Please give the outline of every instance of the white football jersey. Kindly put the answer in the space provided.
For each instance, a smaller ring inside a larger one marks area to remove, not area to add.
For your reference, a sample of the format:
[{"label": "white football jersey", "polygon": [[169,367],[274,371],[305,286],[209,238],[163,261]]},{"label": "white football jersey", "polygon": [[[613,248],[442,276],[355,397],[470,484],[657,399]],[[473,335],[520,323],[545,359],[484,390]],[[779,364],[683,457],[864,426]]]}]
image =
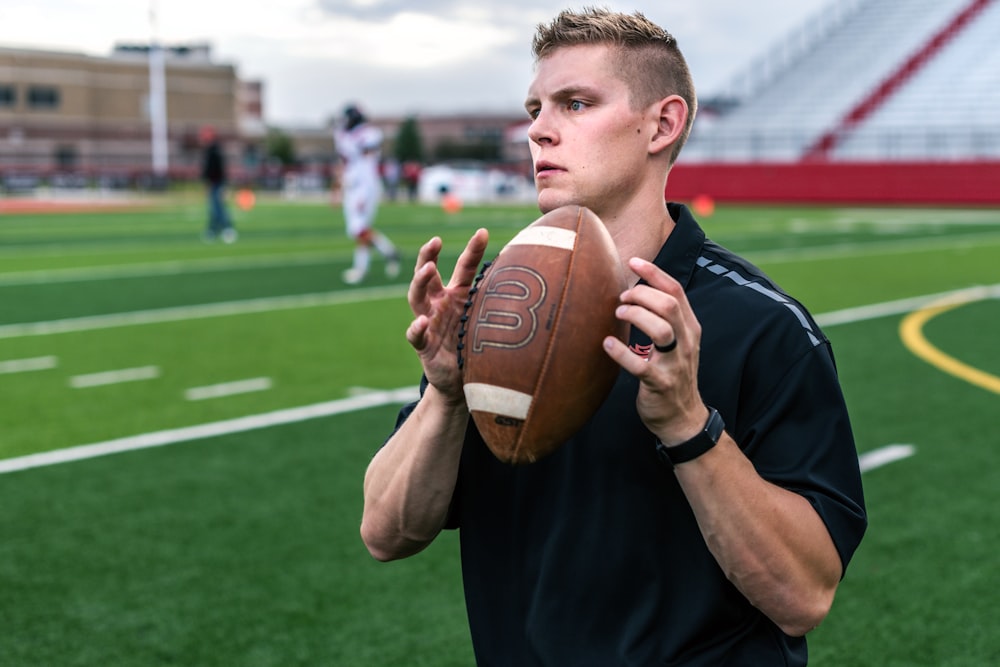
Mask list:
[{"label": "white football jersey", "polygon": [[383,135],[381,130],[366,123],[349,130],[337,129],[334,135],[337,152],[345,162],[343,178],[345,187],[364,187],[378,181]]}]

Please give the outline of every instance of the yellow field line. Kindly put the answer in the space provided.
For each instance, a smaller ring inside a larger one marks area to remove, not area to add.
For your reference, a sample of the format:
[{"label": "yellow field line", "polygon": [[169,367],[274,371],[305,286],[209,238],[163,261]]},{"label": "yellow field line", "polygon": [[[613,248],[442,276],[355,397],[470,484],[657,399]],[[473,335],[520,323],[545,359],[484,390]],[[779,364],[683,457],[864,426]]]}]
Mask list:
[{"label": "yellow field line", "polygon": [[1000,394],[1000,377],[991,374],[969,365],[943,352],[930,343],[923,334],[923,328],[926,323],[938,315],[974,301],[991,297],[987,292],[981,295],[969,295],[961,299],[953,299],[925,307],[910,314],[900,323],[900,336],[905,346],[916,356],[942,371],[969,383],[994,393]]}]

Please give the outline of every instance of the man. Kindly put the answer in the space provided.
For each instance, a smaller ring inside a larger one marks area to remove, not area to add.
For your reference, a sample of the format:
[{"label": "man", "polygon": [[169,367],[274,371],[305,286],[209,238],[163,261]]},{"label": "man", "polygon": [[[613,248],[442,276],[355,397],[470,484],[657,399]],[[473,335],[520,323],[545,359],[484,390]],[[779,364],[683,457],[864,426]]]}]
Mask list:
[{"label": "man", "polygon": [[343,279],[346,283],[354,285],[363,281],[367,274],[370,262],[370,247],[374,246],[386,260],[385,274],[392,278],[399,274],[399,253],[387,237],[373,227],[381,196],[379,167],[383,137],[381,130],[369,124],[357,106],[351,104],[345,108],[342,125],[336,129],[334,135],[337,153],[343,161],[342,180],[343,207],[348,235],[355,240],[355,246],[352,267],[344,272]]},{"label": "man", "polygon": [[206,126],[200,130],[200,137],[203,148],[202,179],[205,183],[208,197],[208,207],[209,219],[205,234],[206,242],[220,237],[226,244],[235,242],[237,235],[224,200],[224,192],[227,179],[227,171],[225,157],[220,145],[214,127]]},{"label": "man", "polygon": [[686,207],[663,202],[667,176],[692,126],[696,98],[687,67],[673,37],[641,16],[589,10],[562,13],[535,36],[536,71],[526,100],[540,211],[571,204],[588,206],[603,220],[616,243],[631,280],[615,313],[633,326],[628,344],[609,337],[604,350],[623,367],[615,388],[585,428],[553,454],[529,466],[510,467],[492,457],[469,418],[456,361],[455,331],[488,239],[485,229],[471,237],[446,286],[437,268],[442,241],[433,238],[421,248],[408,297],[415,318],[405,334],[423,364],[422,398],[401,411],[397,429],[371,461],[366,475],[362,537],[374,557],[385,561],[418,553],[444,528],[459,528],[466,599],[474,650],[480,665],[803,665],[807,660],[804,635],[828,614],[840,577],[867,527],[857,457],[829,343],[805,310],[749,263],[708,240]]}]

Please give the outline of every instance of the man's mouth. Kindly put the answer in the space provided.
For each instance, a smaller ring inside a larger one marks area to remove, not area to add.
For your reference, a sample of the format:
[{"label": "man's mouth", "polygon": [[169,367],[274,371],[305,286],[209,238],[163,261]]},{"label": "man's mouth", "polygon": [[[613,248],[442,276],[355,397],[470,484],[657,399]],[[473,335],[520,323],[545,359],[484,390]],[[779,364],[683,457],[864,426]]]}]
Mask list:
[{"label": "man's mouth", "polygon": [[540,174],[561,169],[558,165],[545,161],[540,161],[535,165],[536,174]]}]

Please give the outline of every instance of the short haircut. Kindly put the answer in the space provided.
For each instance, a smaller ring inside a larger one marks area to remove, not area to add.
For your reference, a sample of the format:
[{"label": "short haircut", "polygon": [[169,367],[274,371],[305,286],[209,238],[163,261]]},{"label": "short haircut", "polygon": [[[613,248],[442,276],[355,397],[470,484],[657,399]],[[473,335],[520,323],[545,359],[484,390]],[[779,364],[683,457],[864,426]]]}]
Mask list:
[{"label": "short haircut", "polygon": [[624,14],[601,8],[586,8],[578,12],[567,10],[561,12],[548,24],[539,24],[531,46],[536,64],[562,47],[582,45],[608,45],[616,51],[617,65],[623,81],[629,86],[631,108],[639,109],[676,93],[687,102],[688,116],[682,133],[673,147],[670,164],[676,160],[690,133],[697,109],[697,100],[691,73],[674,37],[663,28],[648,20],[642,13]]}]

